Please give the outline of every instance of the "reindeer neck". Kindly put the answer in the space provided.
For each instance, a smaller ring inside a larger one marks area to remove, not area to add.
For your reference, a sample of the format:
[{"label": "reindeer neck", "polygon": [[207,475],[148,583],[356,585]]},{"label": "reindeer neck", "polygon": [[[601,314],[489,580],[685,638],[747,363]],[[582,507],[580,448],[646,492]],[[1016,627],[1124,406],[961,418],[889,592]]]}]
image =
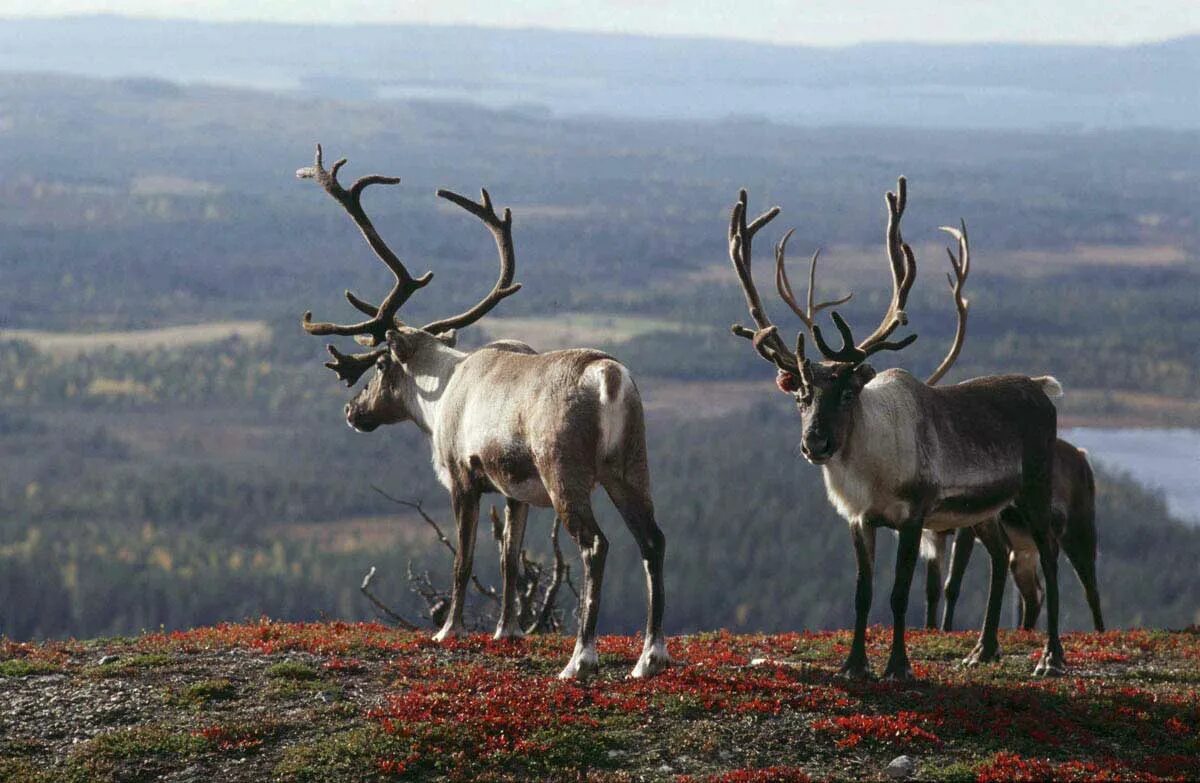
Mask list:
[{"label": "reindeer neck", "polygon": [[413,421],[427,436],[432,433],[440,414],[441,404],[448,384],[455,371],[467,354],[444,345],[437,344],[424,347],[407,363],[404,387],[401,392]]}]

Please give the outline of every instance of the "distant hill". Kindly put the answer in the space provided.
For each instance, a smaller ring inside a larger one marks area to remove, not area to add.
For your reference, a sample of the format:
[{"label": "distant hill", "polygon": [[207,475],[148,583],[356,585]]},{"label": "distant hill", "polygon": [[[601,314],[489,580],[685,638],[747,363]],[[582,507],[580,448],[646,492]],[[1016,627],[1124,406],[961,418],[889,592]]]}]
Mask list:
[{"label": "distant hill", "polygon": [[725,40],[443,26],[385,25],[339,27],[137,20],[107,15],[59,19],[0,21],[0,70],[57,72],[102,77],[151,77],[188,82],[212,82],[352,98],[437,98],[502,107],[541,107],[555,114],[684,119],[760,116],[792,124],[991,128],[1199,128],[1200,35],[1136,46],[1105,46],[872,44],[833,48],[782,46]]}]

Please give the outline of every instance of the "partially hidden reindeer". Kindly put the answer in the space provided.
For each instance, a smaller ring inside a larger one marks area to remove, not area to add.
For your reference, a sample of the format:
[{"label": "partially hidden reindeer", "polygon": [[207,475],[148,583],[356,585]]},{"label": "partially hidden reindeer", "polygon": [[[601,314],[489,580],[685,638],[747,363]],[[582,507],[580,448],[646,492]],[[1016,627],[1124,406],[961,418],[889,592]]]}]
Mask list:
[{"label": "partially hidden reindeer", "polygon": [[379,235],[361,205],[361,194],[370,185],[399,183],[398,178],[370,174],[344,189],[336,179],[344,158],[325,170],[319,144],[314,165],[297,171],[297,178],[313,179],[346,210],[376,255],[395,276],[394,285],[378,307],[346,291],[346,299],[368,319],[354,324],[317,323],[305,312],[303,327],[309,334],[353,336],[372,350],[345,355],[331,344],[329,368],[351,387],[372,367],[376,369],[365,387],[345,407],[346,422],[357,431],[370,432],[382,425],[411,421],[431,440],[433,467],[449,494],[457,526],[457,546],[449,612],[435,639],[440,641],[463,632],[463,603],[471,570],[481,493],[498,492],[506,498],[501,611],[496,638],[521,635],[514,612],[517,562],[529,506],[552,507],[583,553],[583,587],[575,650],[559,678],[584,677],[597,670],[596,621],[608,543],[593,515],[590,497],[597,483],[605,488],[638,543],[647,577],[648,617],[642,653],[631,674],[635,677],[651,676],[670,663],[662,630],[664,536],[656,523],[650,490],[643,411],[638,391],[626,368],[605,353],[581,348],[537,354],[523,344],[508,340],[467,353],[455,348],[455,330],[473,324],[521,287],[513,283],[515,260],[510,209],[498,216],[485,189],[479,203],[443,189],[436,194],[480,219],[493,235],[500,258],[500,276],[490,292],[468,311],[415,328],[404,324],[396,314],[412,294],[431,282],[432,272],[415,279]]},{"label": "partially hidden reindeer", "polygon": [[[1021,598],[1021,626],[1028,631],[1035,626],[1044,594],[1037,568],[1037,549],[1030,536],[1019,528],[999,528],[1004,516],[1003,511],[1000,517],[973,527],[939,533],[932,541],[927,533],[921,551],[927,567],[926,600],[927,610],[926,627],[937,627],[936,614],[939,598],[942,591],[941,572],[950,548],[950,571],[944,586],[946,602],[941,625],[943,631],[953,630],[955,609],[963,578],[976,537],[994,559],[1006,560]],[[1095,630],[1105,631],[1096,574],[1097,536],[1095,521],[1095,489],[1094,476],[1085,451],[1059,438],[1054,450],[1052,513],[1054,531],[1085,592]],[[954,539],[952,549],[948,544],[952,535]]]},{"label": "partially hidden reindeer", "polygon": [[[804,330],[791,350],[768,317],[752,278],[751,245],[754,235],[780,212],[778,206],[747,222],[747,193],[742,190],[731,214],[728,251],[756,329],[733,325],[733,334],[749,339],[758,354],[777,367],[779,387],[794,394],[801,419],[801,451],[808,461],[822,468],[828,498],[849,524],[856,557],[855,626],[851,649],[840,673],[857,679],[871,675],[866,649],[866,625],[871,604],[875,534],[878,527],[893,528],[899,536],[895,581],[891,596],[893,640],[884,678],[907,679],[913,677],[905,646],[905,612],[923,530],[939,531],[978,524],[1013,505],[1013,521],[1027,530],[1036,543],[1047,584],[1047,640],[1034,675],[1064,674],[1066,663],[1058,628],[1057,541],[1051,528],[1050,502],[1057,413],[1051,398],[1061,396],[1061,387],[1054,378],[1013,375],[988,376],[945,387],[931,386],[899,368],[878,373],[866,360],[879,351],[900,351],[917,339],[915,334],[894,342],[888,339],[907,319],[904,308],[916,274],[915,254],[901,237],[900,222],[907,202],[906,180],[901,176],[896,193],[887,193],[888,221],[885,239],[893,280],[892,300],[878,328],[856,344],[849,326],[835,310],[831,316],[842,338],[842,348],[831,348],[817,324],[812,288],[816,257],[810,270],[809,306],[803,321],[825,360],[814,363],[805,356]],[[990,592],[987,615],[971,663],[997,659],[1001,589]],[[958,281],[951,277],[951,288],[960,289],[969,261],[969,248],[965,228],[947,230],[958,239],[959,255],[949,254]],[[777,277],[784,262],[787,235],[776,247]]]}]

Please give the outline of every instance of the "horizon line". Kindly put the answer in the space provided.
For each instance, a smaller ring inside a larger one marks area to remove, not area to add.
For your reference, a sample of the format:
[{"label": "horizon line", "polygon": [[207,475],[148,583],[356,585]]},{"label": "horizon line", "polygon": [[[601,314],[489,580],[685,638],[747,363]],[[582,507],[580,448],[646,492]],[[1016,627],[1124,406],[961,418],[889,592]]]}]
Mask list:
[{"label": "horizon line", "polygon": [[703,41],[765,45],[780,48],[804,48],[834,50],[876,46],[915,46],[938,47],[1000,46],[1085,49],[1089,48],[1122,49],[1161,45],[1200,37],[1200,28],[1164,38],[1148,38],[1134,41],[1078,40],[1047,41],[1024,39],[864,39],[852,42],[822,43],[774,39],[759,37],[661,33],[562,26],[483,24],[474,22],[414,21],[304,21],[255,18],[199,18],[192,16],[148,15],[98,11],[72,14],[36,13],[16,15],[0,14],[0,24],[11,22],[62,22],[96,20],[160,23],[187,23],[201,25],[237,25],[312,28],[334,27],[342,29],[359,28],[399,28],[466,29],[501,32],[524,32],[672,41]]}]

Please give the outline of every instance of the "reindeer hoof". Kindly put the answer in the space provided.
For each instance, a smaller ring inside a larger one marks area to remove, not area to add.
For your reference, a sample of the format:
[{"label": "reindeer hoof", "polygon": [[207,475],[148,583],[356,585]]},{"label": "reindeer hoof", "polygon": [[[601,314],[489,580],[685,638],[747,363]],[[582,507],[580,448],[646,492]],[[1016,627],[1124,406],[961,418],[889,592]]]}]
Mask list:
[{"label": "reindeer hoof", "polygon": [[497,628],[493,635],[493,639],[498,641],[503,640],[519,640],[525,638],[525,632],[520,628],[516,626],[506,628],[502,627]]},{"label": "reindeer hoof", "polygon": [[1067,667],[1064,654],[1061,645],[1048,641],[1043,650],[1034,672],[1034,676],[1046,676],[1050,677],[1065,676]]},{"label": "reindeer hoof", "polygon": [[671,659],[664,645],[660,642],[645,649],[631,673],[629,677],[637,679],[653,676],[665,670],[671,663]]},{"label": "reindeer hoof", "polygon": [[450,638],[466,635],[464,626],[447,623],[433,637],[433,641],[440,643]]},{"label": "reindeer hoof", "polygon": [[571,679],[586,680],[598,673],[598,663],[594,661],[576,661],[572,660],[558,675],[558,679],[563,680],[573,680]]},{"label": "reindeer hoof", "polygon": [[587,679],[599,671],[598,658],[594,648],[589,648],[581,651],[577,650],[566,666],[558,675],[559,680],[581,679]]},{"label": "reindeer hoof", "polygon": [[1034,677],[1060,677],[1066,675],[1066,665],[1065,661],[1061,655],[1054,655],[1044,652],[1033,672]]},{"label": "reindeer hoof", "polygon": [[978,643],[968,656],[962,660],[961,664],[965,667],[971,667],[1000,660],[1000,652],[998,646],[986,646]]},{"label": "reindeer hoof", "polygon": [[888,682],[910,682],[916,679],[907,661],[892,664],[890,661],[881,680]]},{"label": "reindeer hoof", "polygon": [[839,678],[856,681],[867,681],[875,679],[874,675],[866,661],[848,661],[842,665],[837,674]]}]

